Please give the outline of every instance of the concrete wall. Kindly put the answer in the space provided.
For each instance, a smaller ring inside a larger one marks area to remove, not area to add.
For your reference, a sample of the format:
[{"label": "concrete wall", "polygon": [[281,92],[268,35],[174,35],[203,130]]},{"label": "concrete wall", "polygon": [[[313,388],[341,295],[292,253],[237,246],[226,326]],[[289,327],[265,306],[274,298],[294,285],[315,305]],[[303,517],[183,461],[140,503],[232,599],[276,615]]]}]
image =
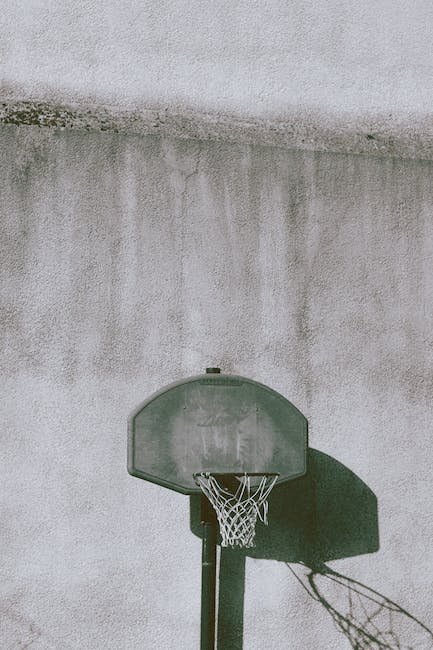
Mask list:
[{"label": "concrete wall", "polygon": [[372,0],[291,1],[269,0],[265,4],[248,0],[203,3],[198,0],[178,0],[174,2],[153,2],[138,0],[128,2],[69,0],[61,2],[3,0],[0,28],[2,34],[0,70],[4,91],[34,99],[76,99],[81,96],[126,105],[142,101],[165,106],[186,105],[198,110],[213,110],[257,117],[266,114],[281,115],[296,106],[340,113],[346,110],[357,115],[372,112],[431,113],[433,55],[431,44],[432,3],[428,0],[385,0],[379,3]]},{"label": "concrete wall", "polygon": [[407,3],[403,0],[382,1],[332,0],[325,2],[268,0],[266,4],[248,1],[203,3],[196,0],[157,3],[144,0],[127,2],[70,0],[60,2],[3,0],[0,21],[0,123],[30,124],[162,135],[166,137],[220,140],[288,147],[292,149],[354,153],[383,153],[397,157],[433,159],[433,124],[431,116],[433,53],[431,45],[432,3],[428,0]]},{"label": "concrete wall", "polygon": [[[127,476],[125,455],[127,415],[141,400],[166,383],[214,365],[267,383],[290,399],[309,418],[311,446],[347,467],[377,496],[380,549],[375,552],[323,556],[334,575],[317,566],[286,565],[291,556],[246,558],[242,633],[233,621],[227,623],[227,639],[235,630],[238,639],[221,647],[253,649],[330,649],[354,647],[354,624],[344,634],[333,622],[361,619],[374,591],[381,606],[375,621],[360,621],[361,629],[390,647],[432,648],[433,502],[431,498],[432,442],[433,191],[431,162],[281,150],[232,144],[7,126],[1,128],[1,150],[2,412],[2,647],[43,649],[196,648],[199,642],[200,540],[191,533],[189,498]],[[315,599],[305,591],[319,584]],[[340,488],[326,506],[331,511]]]}]

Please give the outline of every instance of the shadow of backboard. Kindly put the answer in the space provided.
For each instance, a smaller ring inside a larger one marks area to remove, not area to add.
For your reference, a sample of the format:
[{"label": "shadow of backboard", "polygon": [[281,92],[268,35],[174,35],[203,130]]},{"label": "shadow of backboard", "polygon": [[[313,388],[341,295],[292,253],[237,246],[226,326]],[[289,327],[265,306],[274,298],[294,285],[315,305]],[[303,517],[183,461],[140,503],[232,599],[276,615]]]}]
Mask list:
[{"label": "shadow of backboard", "polygon": [[[250,557],[288,562],[323,562],[377,551],[379,547],[377,508],[377,499],[369,487],[349,469],[333,458],[311,448],[308,452],[308,470],[305,476],[275,487],[269,498],[269,526],[257,524],[254,548],[232,551]],[[190,523],[192,532],[201,537],[200,510],[200,498],[193,495],[190,499]]]}]

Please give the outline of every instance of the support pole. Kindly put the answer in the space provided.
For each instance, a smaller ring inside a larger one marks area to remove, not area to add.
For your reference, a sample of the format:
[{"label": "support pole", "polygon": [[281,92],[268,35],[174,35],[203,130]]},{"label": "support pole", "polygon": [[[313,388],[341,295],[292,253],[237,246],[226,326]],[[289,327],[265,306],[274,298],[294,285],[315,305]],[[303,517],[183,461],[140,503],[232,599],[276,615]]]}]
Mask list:
[{"label": "support pole", "polygon": [[201,597],[201,650],[214,650],[215,642],[215,613],[216,591],[216,555],[217,523],[215,513],[211,505],[206,496],[202,495],[201,500],[201,522],[203,526],[202,551],[202,574]]}]

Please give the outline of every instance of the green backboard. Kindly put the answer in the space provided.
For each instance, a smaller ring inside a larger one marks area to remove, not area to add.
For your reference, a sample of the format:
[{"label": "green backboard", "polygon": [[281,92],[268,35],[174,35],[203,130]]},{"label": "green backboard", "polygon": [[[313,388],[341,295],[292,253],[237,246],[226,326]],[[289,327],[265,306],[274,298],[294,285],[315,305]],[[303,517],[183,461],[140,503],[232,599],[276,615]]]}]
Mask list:
[{"label": "green backboard", "polygon": [[128,470],[130,474],[186,494],[201,493],[192,476],[200,471],[226,474],[241,473],[279,473],[278,483],[299,477],[306,472],[307,433],[307,420],[287,399],[267,386],[241,376],[218,374],[214,373],[191,377],[167,386],[141,404],[129,418],[128,455]]}]

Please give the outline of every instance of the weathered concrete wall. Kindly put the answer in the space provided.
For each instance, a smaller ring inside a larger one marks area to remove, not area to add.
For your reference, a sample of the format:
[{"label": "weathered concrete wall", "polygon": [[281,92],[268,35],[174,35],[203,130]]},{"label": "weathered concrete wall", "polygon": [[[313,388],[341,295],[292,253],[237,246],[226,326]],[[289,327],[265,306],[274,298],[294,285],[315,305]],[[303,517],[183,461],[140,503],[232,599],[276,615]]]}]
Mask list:
[{"label": "weathered concrete wall", "polygon": [[280,114],[292,106],[315,107],[321,110],[348,111],[356,113],[397,111],[431,113],[433,54],[431,44],[432,5],[429,0],[408,3],[403,0],[377,2],[366,0],[361,3],[354,0],[319,2],[269,0],[266,4],[244,0],[202,4],[199,0],[181,0],[157,3],[137,0],[125,3],[66,0],[62,3],[28,0],[25,4],[4,0],[2,4],[1,41],[3,86],[12,93],[22,92],[26,98],[58,97],[76,100],[79,95],[125,105],[145,101],[170,106],[186,105],[199,110],[231,111],[256,116],[272,113]]},{"label": "weathered concrete wall", "polygon": [[377,2],[352,0],[319,2],[268,0],[266,4],[248,1],[205,3],[195,0],[156,3],[145,0],[87,2],[80,0],[53,2],[3,0],[0,21],[0,121],[56,125],[72,123],[104,129],[111,128],[161,133],[167,136],[225,139],[305,149],[361,153],[382,152],[397,156],[433,159],[433,126],[431,116],[431,99],[433,91],[433,51],[431,44],[432,4],[430,0]]},{"label": "weathered concrete wall", "polygon": [[[289,151],[279,149],[121,135],[3,126],[1,132],[1,212],[3,425],[1,486],[3,579],[1,583],[2,647],[46,649],[195,648],[199,639],[200,542],[189,530],[189,498],[127,476],[125,455],[127,414],[144,398],[166,383],[213,365],[265,382],[288,397],[309,418],[311,446],[339,460],[366,483],[378,499],[380,548],[376,553],[338,559],[328,565],[399,604],[387,625],[401,644],[432,648],[432,636],[408,614],[432,628],[433,504],[430,491],[433,460],[432,424],[433,208],[432,163]],[[246,558],[244,649],[312,650],[350,647],[349,638],[336,629],[328,608],[309,597],[283,561]],[[331,602],[345,597],[328,578]]]}]

